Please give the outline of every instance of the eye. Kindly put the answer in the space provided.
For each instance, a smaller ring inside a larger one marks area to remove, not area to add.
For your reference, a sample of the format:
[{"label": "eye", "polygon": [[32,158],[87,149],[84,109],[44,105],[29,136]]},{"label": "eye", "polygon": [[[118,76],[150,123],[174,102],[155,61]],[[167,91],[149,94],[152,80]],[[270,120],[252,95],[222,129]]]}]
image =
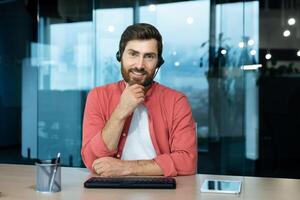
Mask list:
[{"label": "eye", "polygon": [[133,57],[137,56],[138,54],[135,52],[129,52],[129,55]]},{"label": "eye", "polygon": [[146,53],[145,58],[150,59],[154,59],[155,57],[155,55],[151,54],[147,54]]}]

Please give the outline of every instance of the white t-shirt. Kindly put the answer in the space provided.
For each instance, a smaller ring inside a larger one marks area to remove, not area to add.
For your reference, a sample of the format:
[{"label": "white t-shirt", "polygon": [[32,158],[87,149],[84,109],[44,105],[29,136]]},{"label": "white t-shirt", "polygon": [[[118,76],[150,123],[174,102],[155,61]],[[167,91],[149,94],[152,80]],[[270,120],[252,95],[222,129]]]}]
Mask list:
[{"label": "white t-shirt", "polygon": [[149,129],[148,114],[147,110],[145,106],[141,104],[137,106],[135,110],[132,118],[131,123],[123,150],[121,159],[124,160],[147,160],[152,159],[157,156],[153,145],[151,139]]}]

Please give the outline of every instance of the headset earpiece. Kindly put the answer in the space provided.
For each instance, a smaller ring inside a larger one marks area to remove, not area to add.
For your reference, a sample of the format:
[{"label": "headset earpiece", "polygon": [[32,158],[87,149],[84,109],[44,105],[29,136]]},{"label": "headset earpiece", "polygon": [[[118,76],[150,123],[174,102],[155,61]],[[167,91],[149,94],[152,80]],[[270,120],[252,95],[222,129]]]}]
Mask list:
[{"label": "headset earpiece", "polygon": [[116,58],[120,63],[121,61],[121,56],[119,50],[116,54]]},{"label": "headset earpiece", "polygon": [[162,65],[164,64],[164,59],[161,57],[160,56],[158,63],[158,68]]}]

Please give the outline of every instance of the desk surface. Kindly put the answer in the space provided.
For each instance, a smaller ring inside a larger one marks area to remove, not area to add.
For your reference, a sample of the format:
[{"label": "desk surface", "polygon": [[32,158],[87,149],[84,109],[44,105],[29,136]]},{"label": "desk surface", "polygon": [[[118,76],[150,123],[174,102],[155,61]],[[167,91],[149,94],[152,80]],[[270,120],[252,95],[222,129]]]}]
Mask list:
[{"label": "desk surface", "polygon": [[[16,165],[0,164],[0,199],[4,199],[15,200],[20,199],[24,200],[43,199],[60,199],[73,200],[77,199],[88,200],[100,199],[107,200],[119,200],[123,199],[128,200],[179,200],[200,199],[209,200],[220,199],[225,200],[229,199],[264,200],[280,200],[284,199],[295,200],[300,200],[300,180],[292,179],[266,178],[232,176],[200,175],[176,177],[177,183],[177,190],[143,189],[85,189],[82,184],[89,176],[87,169],[77,168],[72,168],[62,167],[62,191],[58,193],[46,194],[35,192],[35,166],[25,165]],[[206,178],[212,178],[232,180],[240,180],[243,182],[241,193],[237,195],[231,194],[222,194],[200,193],[200,186]]]}]

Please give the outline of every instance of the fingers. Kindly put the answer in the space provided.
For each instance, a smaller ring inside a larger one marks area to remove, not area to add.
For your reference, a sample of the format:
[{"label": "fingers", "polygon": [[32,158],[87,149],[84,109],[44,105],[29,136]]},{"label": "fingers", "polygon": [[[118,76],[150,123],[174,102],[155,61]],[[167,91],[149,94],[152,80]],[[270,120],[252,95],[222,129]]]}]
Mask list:
[{"label": "fingers", "polygon": [[137,94],[141,94],[145,95],[145,88],[143,86],[136,84],[131,86],[127,89],[130,90],[132,93]]},{"label": "fingers", "polygon": [[143,86],[136,84],[131,86],[130,85],[127,89],[126,87],[127,91],[124,93],[127,93],[126,97],[128,95],[133,97],[137,103],[140,103],[144,101],[145,99],[145,88]]},{"label": "fingers", "polygon": [[121,161],[117,159],[110,157],[103,157],[94,161],[92,165],[94,172],[100,176],[105,177],[116,176],[120,176],[124,174],[124,166],[123,166]]},{"label": "fingers", "polygon": [[135,84],[128,87],[129,88],[134,89],[138,89],[139,88],[145,90],[145,87],[141,85],[137,84]]},{"label": "fingers", "polygon": [[145,89],[143,86],[136,84],[134,85],[133,85],[126,87],[121,96],[118,108],[118,112],[121,116],[121,118],[125,118],[131,114],[137,106],[145,101]]},{"label": "fingers", "polygon": [[104,172],[100,174],[99,173],[100,177],[113,177],[113,175],[109,173]]},{"label": "fingers", "polygon": [[104,165],[103,165],[100,163],[99,163],[94,166],[94,170],[96,173],[97,174],[101,176],[106,176],[109,174],[107,174],[109,170],[108,171],[109,167]]},{"label": "fingers", "polygon": [[104,171],[102,167],[100,166],[96,166],[95,165],[94,170],[96,173],[97,174],[101,175]]},{"label": "fingers", "polygon": [[105,161],[105,158],[100,158],[98,159],[97,159],[93,162],[92,167],[97,174],[99,174],[103,173],[104,169],[103,161]]},{"label": "fingers", "polygon": [[139,102],[143,102],[145,98],[145,88],[143,86],[136,84],[134,85],[133,86],[132,91],[134,96],[137,100]]},{"label": "fingers", "polygon": [[93,162],[92,167],[94,169],[95,173],[101,176],[108,176],[110,175],[109,171],[110,171],[113,165],[112,164],[113,160],[114,162],[114,158],[106,157],[102,157],[97,159]]},{"label": "fingers", "polygon": [[101,166],[97,161],[98,160],[95,160],[92,165],[92,167],[96,174],[100,174],[101,172],[101,168],[100,170]]}]

